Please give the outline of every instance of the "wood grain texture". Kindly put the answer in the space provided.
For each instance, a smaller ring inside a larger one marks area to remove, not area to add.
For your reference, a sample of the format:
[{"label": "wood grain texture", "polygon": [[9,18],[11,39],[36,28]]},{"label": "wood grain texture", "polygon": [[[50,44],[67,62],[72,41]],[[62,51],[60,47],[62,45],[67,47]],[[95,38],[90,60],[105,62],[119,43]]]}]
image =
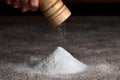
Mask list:
[{"label": "wood grain texture", "polygon": [[62,0],[50,0],[44,1],[46,0],[41,0],[41,2],[40,7],[44,14],[48,19],[51,24],[56,27],[57,26],[64,22],[71,14],[71,13],[67,7],[63,4]]}]

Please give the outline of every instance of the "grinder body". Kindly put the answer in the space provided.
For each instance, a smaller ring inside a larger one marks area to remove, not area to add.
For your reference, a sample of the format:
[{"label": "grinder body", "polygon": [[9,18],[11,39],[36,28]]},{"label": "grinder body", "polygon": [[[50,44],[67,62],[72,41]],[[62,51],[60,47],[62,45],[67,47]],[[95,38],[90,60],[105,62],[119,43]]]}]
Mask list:
[{"label": "grinder body", "polygon": [[71,13],[67,7],[66,7],[62,1],[63,0],[41,0],[40,3],[40,8],[45,16],[52,25],[53,26],[55,27],[59,25],[65,21],[71,14]]}]

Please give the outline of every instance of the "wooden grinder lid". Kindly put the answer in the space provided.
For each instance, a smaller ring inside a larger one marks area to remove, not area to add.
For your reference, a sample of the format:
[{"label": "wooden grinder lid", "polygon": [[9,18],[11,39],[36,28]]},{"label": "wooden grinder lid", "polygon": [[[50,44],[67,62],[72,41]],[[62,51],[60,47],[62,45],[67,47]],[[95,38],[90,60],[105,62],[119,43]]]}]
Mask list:
[{"label": "wooden grinder lid", "polygon": [[65,21],[71,14],[71,13],[67,7],[63,4],[62,0],[41,0],[41,2],[40,7],[45,16],[47,17],[49,21],[52,25],[53,26],[55,27],[59,25]]}]

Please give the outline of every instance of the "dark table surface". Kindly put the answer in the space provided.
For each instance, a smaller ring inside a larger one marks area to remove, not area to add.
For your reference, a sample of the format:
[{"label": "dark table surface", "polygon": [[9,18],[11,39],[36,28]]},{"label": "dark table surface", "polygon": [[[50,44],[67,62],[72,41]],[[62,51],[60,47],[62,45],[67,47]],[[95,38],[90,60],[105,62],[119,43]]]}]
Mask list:
[{"label": "dark table surface", "polygon": [[[106,16],[74,16],[70,17],[67,21],[57,28],[52,28],[52,27],[47,21],[44,17],[37,16],[17,17],[10,17],[5,16],[7,17],[0,17],[0,80],[41,80],[93,80],[120,80],[120,17],[116,16],[110,16],[112,17]],[[44,57],[51,53],[58,46],[60,46],[64,48],[68,51],[75,57],[84,63],[88,65],[88,71],[85,72],[80,74],[72,75],[71,76],[67,75],[63,77],[56,77],[44,75],[36,74],[32,73],[30,68],[29,70],[29,63],[34,59],[40,59],[38,58]]]}]

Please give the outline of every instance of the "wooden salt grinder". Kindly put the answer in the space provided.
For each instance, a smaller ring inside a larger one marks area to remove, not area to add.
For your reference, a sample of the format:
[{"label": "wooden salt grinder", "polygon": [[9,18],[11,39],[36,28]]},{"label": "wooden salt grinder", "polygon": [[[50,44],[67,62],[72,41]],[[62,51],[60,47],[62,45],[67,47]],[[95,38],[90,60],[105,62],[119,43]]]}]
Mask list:
[{"label": "wooden salt grinder", "polygon": [[71,14],[71,13],[67,7],[66,7],[62,1],[63,0],[41,0],[40,3],[40,8],[44,14],[45,16],[45,18],[46,16],[48,20],[52,25],[52,26],[56,27],[57,26],[64,22]]}]

